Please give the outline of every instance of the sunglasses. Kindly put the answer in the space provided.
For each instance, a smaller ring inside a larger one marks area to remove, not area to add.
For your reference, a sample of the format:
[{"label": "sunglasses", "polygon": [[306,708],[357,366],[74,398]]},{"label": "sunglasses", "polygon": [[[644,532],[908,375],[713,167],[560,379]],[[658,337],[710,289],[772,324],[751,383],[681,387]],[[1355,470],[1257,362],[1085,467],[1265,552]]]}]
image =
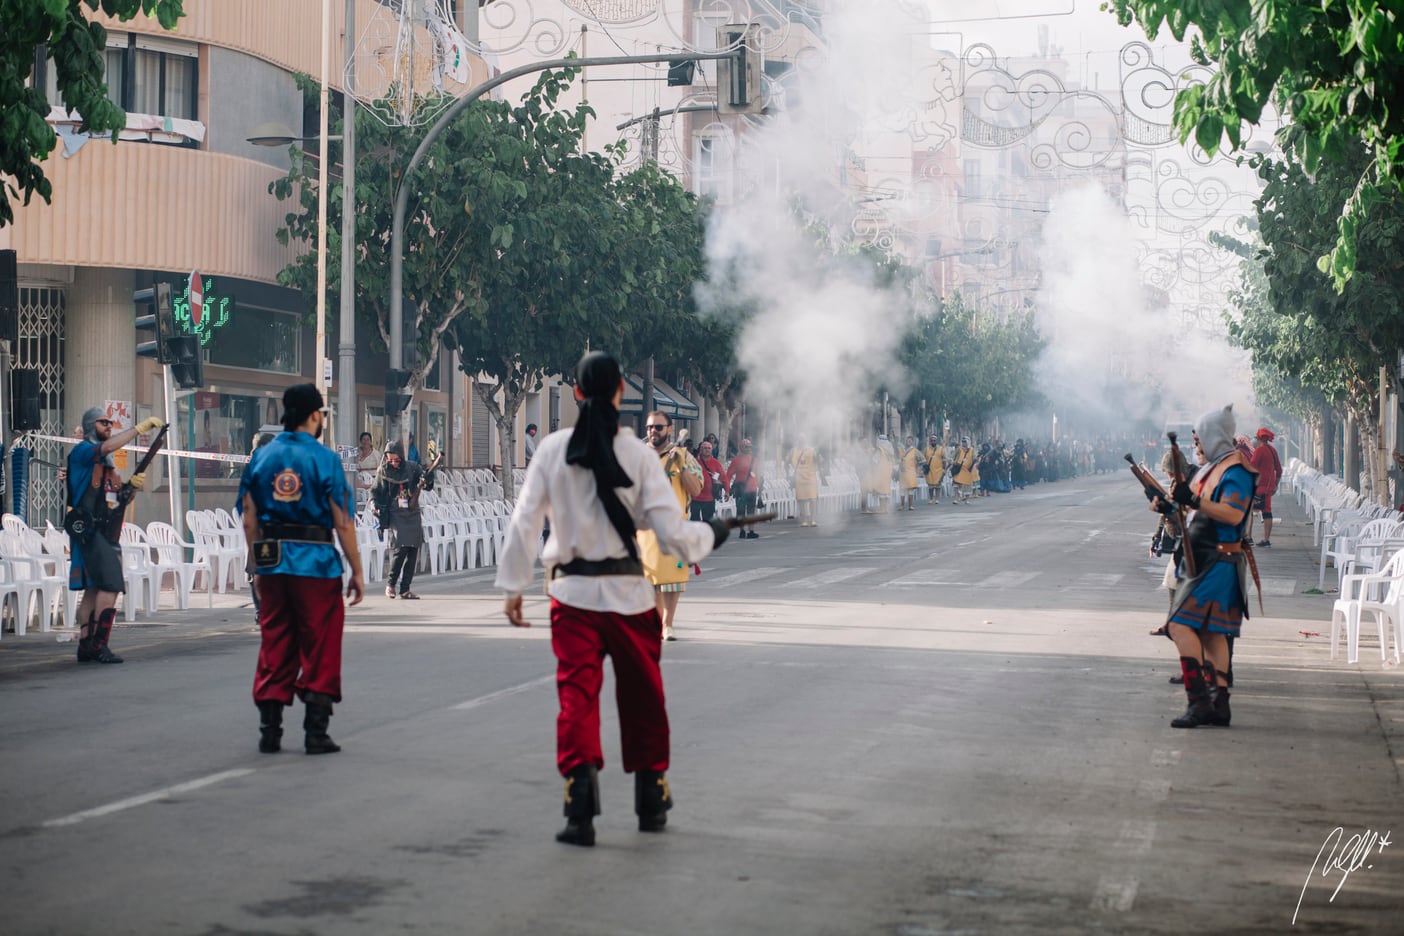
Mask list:
[{"label": "sunglasses", "polygon": [[665,425],[650,424],[645,427],[647,431],[651,432],[656,431],[666,431],[669,427]]},{"label": "sunglasses", "polygon": [[110,419],[96,419],[94,424],[101,426],[110,426],[114,424],[114,421]]}]

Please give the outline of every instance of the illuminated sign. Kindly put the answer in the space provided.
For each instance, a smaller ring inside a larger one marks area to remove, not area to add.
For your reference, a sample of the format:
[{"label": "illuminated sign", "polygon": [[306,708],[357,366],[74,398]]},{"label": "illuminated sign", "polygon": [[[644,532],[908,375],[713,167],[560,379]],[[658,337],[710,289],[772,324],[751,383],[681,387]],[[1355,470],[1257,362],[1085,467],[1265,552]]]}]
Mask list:
[{"label": "illuminated sign", "polygon": [[203,281],[203,298],[201,319],[198,325],[192,323],[188,278],[183,278],[178,287],[182,291],[174,297],[174,317],[181,332],[198,335],[202,347],[209,344],[215,331],[231,323],[234,306],[234,298],[220,293],[215,277],[204,276]]}]

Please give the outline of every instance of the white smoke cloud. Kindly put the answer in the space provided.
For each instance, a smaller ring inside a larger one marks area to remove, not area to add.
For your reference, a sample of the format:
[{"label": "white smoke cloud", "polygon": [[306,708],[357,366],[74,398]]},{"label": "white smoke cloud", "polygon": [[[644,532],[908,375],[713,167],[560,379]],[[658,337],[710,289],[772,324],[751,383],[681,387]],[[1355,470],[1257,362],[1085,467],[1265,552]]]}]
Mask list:
[{"label": "white smoke cloud", "polygon": [[[740,363],[748,372],[747,399],[804,431],[834,430],[868,406],[873,390],[899,373],[895,353],[911,311],[906,288],[882,289],[862,263],[835,263],[817,243],[826,229],[837,243],[848,239],[853,214],[852,187],[844,178],[853,152],[863,152],[877,138],[906,129],[916,90],[912,81],[910,12],[893,0],[859,4],[836,4],[826,15],[824,58],[805,61],[787,89],[800,106],[778,113],[742,140],[738,161],[749,187],[717,213],[707,239],[712,280],[698,289],[700,305],[709,312],[740,306],[754,310],[739,339]],[[806,224],[796,219],[796,206],[801,206]]]},{"label": "white smoke cloud", "polygon": [[1060,193],[1053,201],[1043,229],[1041,260],[1043,283],[1037,302],[1037,322],[1047,345],[1037,368],[1041,387],[1055,408],[1081,413],[1097,431],[1130,426],[1138,421],[1159,422],[1177,415],[1194,416],[1233,400],[1239,413],[1249,414],[1251,393],[1245,353],[1231,347],[1223,337],[1179,322],[1169,310],[1153,303],[1152,294],[1144,287],[1133,228],[1124,208],[1097,185],[1091,184]]}]

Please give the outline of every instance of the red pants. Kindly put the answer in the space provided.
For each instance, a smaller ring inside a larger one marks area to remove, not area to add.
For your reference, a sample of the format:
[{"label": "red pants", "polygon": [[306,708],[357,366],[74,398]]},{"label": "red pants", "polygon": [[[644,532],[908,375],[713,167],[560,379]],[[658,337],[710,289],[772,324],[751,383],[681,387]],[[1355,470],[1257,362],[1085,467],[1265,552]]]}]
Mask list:
[{"label": "red pants", "polygon": [[558,768],[562,775],[581,764],[605,765],[600,742],[599,696],[603,680],[603,660],[606,653],[613,658],[624,770],[631,773],[643,770],[665,771],[669,765],[669,729],[659,662],[661,649],[661,620],[656,609],[633,615],[579,609],[551,600],[552,646],[558,661],[557,683],[560,707],[557,723],[558,745]]},{"label": "red pants", "polygon": [[259,590],[260,606],[259,622],[262,637],[253,691],[254,702],[275,701],[291,704],[294,694],[305,699],[305,693],[314,692],[330,696],[336,702],[341,701],[341,652],[344,618],[340,578],[315,578],[280,574],[266,575],[255,575],[254,587]]}]

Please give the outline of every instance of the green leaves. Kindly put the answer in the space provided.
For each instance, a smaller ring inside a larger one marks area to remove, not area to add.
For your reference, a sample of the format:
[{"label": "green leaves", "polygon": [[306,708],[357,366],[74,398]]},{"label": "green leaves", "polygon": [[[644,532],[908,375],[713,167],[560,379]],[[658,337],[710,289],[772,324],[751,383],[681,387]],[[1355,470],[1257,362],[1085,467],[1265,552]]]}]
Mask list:
[{"label": "green leaves", "polygon": [[9,177],[0,186],[0,228],[15,221],[11,197],[22,196],[24,205],[36,194],[48,203],[53,191],[40,166],[56,145],[56,134],[47,121],[50,106],[40,91],[24,87],[33,65],[36,46],[48,46],[48,67],[52,68],[64,107],[81,115],[80,131],[111,134],[114,141],[125,124],[125,113],[107,99],[103,52],[107,33],[101,25],[89,22],[82,6],[128,20],[141,13],[156,15],[163,28],[173,29],[184,13],[182,0],[35,0],[0,0],[0,113],[0,175]]},{"label": "green leaves", "polygon": [[[1124,24],[1138,20],[1152,38],[1164,23],[1180,39],[1191,24],[1201,32],[1192,45],[1196,60],[1216,70],[1207,83],[1183,88],[1175,101],[1174,126],[1182,142],[1192,139],[1212,156],[1225,132],[1234,151],[1242,147],[1241,122],[1256,124],[1269,103],[1278,102],[1286,122],[1278,142],[1313,175],[1327,162],[1341,159],[1347,146],[1362,142],[1371,149],[1376,162],[1371,184],[1381,192],[1404,192],[1404,152],[1399,141],[1404,134],[1404,64],[1404,19],[1399,4],[1350,0],[1118,0],[1103,4]],[[1338,290],[1343,290],[1358,262],[1359,212],[1343,200],[1334,207],[1336,238],[1321,254],[1321,269],[1329,273]]]}]

